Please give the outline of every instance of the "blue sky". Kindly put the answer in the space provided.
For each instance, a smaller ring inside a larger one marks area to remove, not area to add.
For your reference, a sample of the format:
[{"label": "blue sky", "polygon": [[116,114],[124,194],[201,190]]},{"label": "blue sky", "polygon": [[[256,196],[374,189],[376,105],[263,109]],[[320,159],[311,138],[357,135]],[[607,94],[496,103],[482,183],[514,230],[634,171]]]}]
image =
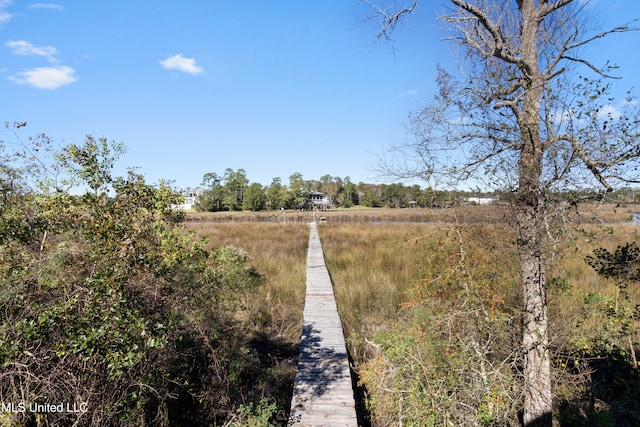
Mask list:
[{"label": "blue sky", "polygon": [[[152,182],[167,178],[180,187],[197,186],[206,172],[223,173],[226,168],[244,168],[250,181],[268,185],[275,176],[287,182],[290,174],[300,171],[305,179],[317,179],[326,174],[367,182],[374,182],[376,158],[392,145],[411,139],[406,130],[407,114],[424,103],[433,93],[436,63],[452,68],[455,63],[436,16],[443,2],[424,0],[415,14],[396,29],[394,46],[375,42],[376,27],[363,21],[371,10],[360,0],[286,1],[221,1],[215,0],[57,1],[53,3],[0,0],[0,122],[27,121],[21,136],[45,133],[60,144],[81,143],[86,134],[124,143],[129,150],[120,163],[120,173],[134,165]],[[622,93],[631,86],[640,87],[639,32],[613,36],[587,51],[596,63],[609,59],[619,64],[623,80],[612,83]],[[640,3],[636,0],[596,0],[589,8],[604,28],[640,17]],[[2,128],[0,139],[9,140],[14,137]]]}]

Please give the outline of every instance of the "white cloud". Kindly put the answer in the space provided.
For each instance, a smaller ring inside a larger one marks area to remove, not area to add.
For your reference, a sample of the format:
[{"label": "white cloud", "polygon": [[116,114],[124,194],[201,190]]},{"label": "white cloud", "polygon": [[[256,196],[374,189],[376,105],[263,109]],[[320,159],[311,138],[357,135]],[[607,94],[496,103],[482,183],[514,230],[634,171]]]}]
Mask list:
[{"label": "white cloud", "polygon": [[413,89],[401,93],[398,98],[402,98],[406,96],[414,96],[418,95],[418,89]]},{"label": "white cloud", "polygon": [[9,80],[19,84],[25,84],[33,86],[40,89],[52,90],[72,83],[78,80],[78,78],[74,76],[75,70],[66,66],[61,66],[57,67],[43,67],[35,68],[20,73],[16,76],[9,77]]},{"label": "white cloud", "polygon": [[47,9],[61,11],[65,8],[61,5],[53,3],[34,3],[29,5],[30,10],[31,9]]},{"label": "white cloud", "polygon": [[205,72],[202,68],[196,65],[195,59],[191,58],[185,58],[182,54],[178,54],[170,57],[164,60],[159,62],[164,68],[169,69],[173,69],[185,72],[191,74],[199,74]]},{"label": "white cloud", "polygon": [[9,41],[5,45],[12,49],[12,53],[16,55],[29,56],[31,55],[36,56],[41,56],[45,58],[52,63],[58,62],[55,56],[57,53],[57,49],[52,46],[36,46],[29,42],[22,40],[16,41]]},{"label": "white cloud", "polygon": [[610,118],[616,120],[620,118],[621,116],[621,112],[615,106],[609,105],[605,105],[607,106],[602,107],[597,113],[598,118],[602,119],[606,119]]},{"label": "white cloud", "polygon": [[12,0],[0,0],[0,25],[5,22],[8,22],[13,16],[13,14],[6,12],[6,8],[12,3]]}]

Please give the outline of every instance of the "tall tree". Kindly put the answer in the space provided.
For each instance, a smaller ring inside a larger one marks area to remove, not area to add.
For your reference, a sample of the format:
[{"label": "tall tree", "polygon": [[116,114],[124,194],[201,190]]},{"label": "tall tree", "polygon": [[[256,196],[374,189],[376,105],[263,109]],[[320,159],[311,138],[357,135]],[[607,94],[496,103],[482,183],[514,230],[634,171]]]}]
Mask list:
[{"label": "tall tree", "polygon": [[[527,426],[550,426],[552,421],[552,399],[544,256],[545,218],[549,191],[555,187],[596,180],[608,192],[620,181],[637,181],[632,168],[637,166],[640,148],[637,142],[639,115],[630,99],[620,105],[621,113],[613,109],[606,80],[611,77],[612,67],[593,63],[583,56],[585,46],[610,34],[634,30],[629,24],[602,31],[591,31],[584,17],[585,1],[575,0],[446,0],[447,12],[440,18],[452,32],[452,39],[465,55],[461,62],[461,76],[457,77],[439,68],[437,82],[440,89],[430,104],[412,117],[417,141],[397,149],[400,154],[416,160],[411,167],[403,169],[400,174],[406,176],[450,178],[457,181],[473,178],[498,187],[510,187],[512,192],[519,261],[524,300],[522,347],[524,376],[523,422]],[[401,17],[416,11],[417,0],[402,8],[373,8],[381,19],[379,37],[390,37]],[[579,66],[594,77],[575,80],[573,71]],[[392,172],[399,172],[391,165]]]},{"label": "tall tree", "polygon": [[251,183],[246,189],[244,194],[243,203],[243,209],[253,211],[259,211],[264,209],[266,205],[266,198],[265,191],[263,187],[260,183]]},{"label": "tall tree", "polygon": [[309,200],[309,194],[311,190],[310,183],[304,180],[302,174],[297,172],[290,175],[289,180],[289,204],[291,208],[298,209],[305,208]]},{"label": "tall tree", "polygon": [[230,168],[226,168],[223,178],[224,182],[224,197],[225,207],[229,210],[241,210],[243,205],[243,197],[249,181],[246,176],[244,169],[239,169],[235,172]]},{"label": "tall tree", "polygon": [[266,205],[268,209],[274,210],[278,210],[284,207],[286,202],[286,186],[282,185],[281,179],[282,178],[278,177],[273,178],[271,183],[266,190]]},{"label": "tall tree", "polygon": [[352,183],[349,176],[346,176],[343,180],[343,185],[340,190],[338,197],[338,201],[341,206],[346,207],[351,207],[355,204],[358,204],[359,201],[357,196],[356,185]]},{"label": "tall tree", "polygon": [[321,187],[320,185],[320,191],[330,199],[332,203],[336,201],[337,196],[343,185],[341,177],[333,177],[328,174],[321,177],[320,178]]},{"label": "tall tree", "polygon": [[204,175],[201,185],[208,187],[209,188],[197,197],[196,204],[197,209],[203,211],[210,211],[214,212],[222,210],[223,204],[223,188],[221,184],[222,178],[214,172],[209,172]]}]

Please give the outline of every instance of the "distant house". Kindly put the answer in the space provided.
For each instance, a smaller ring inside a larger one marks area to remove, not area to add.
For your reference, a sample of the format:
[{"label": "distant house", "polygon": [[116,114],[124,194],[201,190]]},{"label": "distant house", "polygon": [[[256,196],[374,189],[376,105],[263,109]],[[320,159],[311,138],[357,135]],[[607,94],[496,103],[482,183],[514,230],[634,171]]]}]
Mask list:
[{"label": "distant house", "polygon": [[475,196],[473,197],[469,197],[465,199],[465,202],[472,204],[481,205],[481,206],[490,205],[497,203],[500,199],[496,196]]},{"label": "distant house", "polygon": [[330,208],[332,204],[331,199],[327,196],[322,193],[318,192],[310,192],[310,198],[311,208],[313,209],[326,210]]},{"label": "distant house", "polygon": [[198,187],[196,188],[188,188],[180,192],[180,195],[184,197],[184,202],[181,204],[176,204],[172,205],[172,208],[178,210],[189,210],[194,208],[197,197],[205,191],[206,189]]}]

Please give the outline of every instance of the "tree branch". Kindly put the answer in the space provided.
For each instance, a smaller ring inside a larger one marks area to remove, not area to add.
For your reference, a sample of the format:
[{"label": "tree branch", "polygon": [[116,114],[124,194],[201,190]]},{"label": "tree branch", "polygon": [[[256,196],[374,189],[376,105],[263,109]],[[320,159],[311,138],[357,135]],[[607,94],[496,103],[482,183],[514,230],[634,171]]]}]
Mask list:
[{"label": "tree branch", "polygon": [[[451,2],[477,19],[482,25],[492,36],[494,45],[491,55],[496,57],[509,63],[516,64],[521,60],[516,56],[509,51],[508,46],[502,33],[502,30],[499,26],[492,22],[487,13],[479,8],[466,1],[460,0],[451,0]],[[466,41],[471,42],[473,41],[465,31]],[[480,51],[482,50],[475,47]]]},{"label": "tree branch", "polygon": [[598,39],[603,38],[611,34],[616,33],[627,32],[632,31],[636,31],[640,30],[640,27],[630,27],[630,23],[631,24],[638,21],[640,19],[634,19],[628,23],[620,26],[615,27],[611,29],[597,34],[591,37],[574,44],[569,48],[572,49],[577,48],[592,42]]},{"label": "tree branch", "polygon": [[589,61],[583,59],[566,56],[562,56],[562,58],[573,62],[581,63],[581,64],[585,65],[591,69],[596,73],[602,76],[602,77],[614,79],[621,79],[622,77],[615,76],[608,74],[602,69],[596,66]]},{"label": "tree branch", "polygon": [[389,41],[396,26],[402,17],[407,14],[411,14],[417,6],[419,0],[414,0],[410,7],[407,7],[390,12],[390,8],[384,9],[374,4],[370,1],[366,1],[366,4],[374,10],[377,16],[381,16],[383,22],[381,27],[377,34],[376,38],[379,39],[384,38]]},{"label": "tree branch", "polygon": [[639,156],[640,147],[634,146],[617,155],[613,159],[607,160],[597,160],[593,158],[587,153],[580,140],[565,134],[558,140],[564,140],[570,143],[575,154],[592,174],[605,188],[607,192],[614,191],[612,186],[607,178],[619,179],[626,182],[635,182],[635,180],[629,179],[625,179],[617,175],[607,175],[603,172],[608,168],[611,168],[619,165],[631,158]]},{"label": "tree branch", "polygon": [[546,0],[538,7],[537,16],[538,22],[540,22],[547,16],[553,12],[562,8],[576,0],[560,0],[555,3],[549,4],[548,0]]}]

